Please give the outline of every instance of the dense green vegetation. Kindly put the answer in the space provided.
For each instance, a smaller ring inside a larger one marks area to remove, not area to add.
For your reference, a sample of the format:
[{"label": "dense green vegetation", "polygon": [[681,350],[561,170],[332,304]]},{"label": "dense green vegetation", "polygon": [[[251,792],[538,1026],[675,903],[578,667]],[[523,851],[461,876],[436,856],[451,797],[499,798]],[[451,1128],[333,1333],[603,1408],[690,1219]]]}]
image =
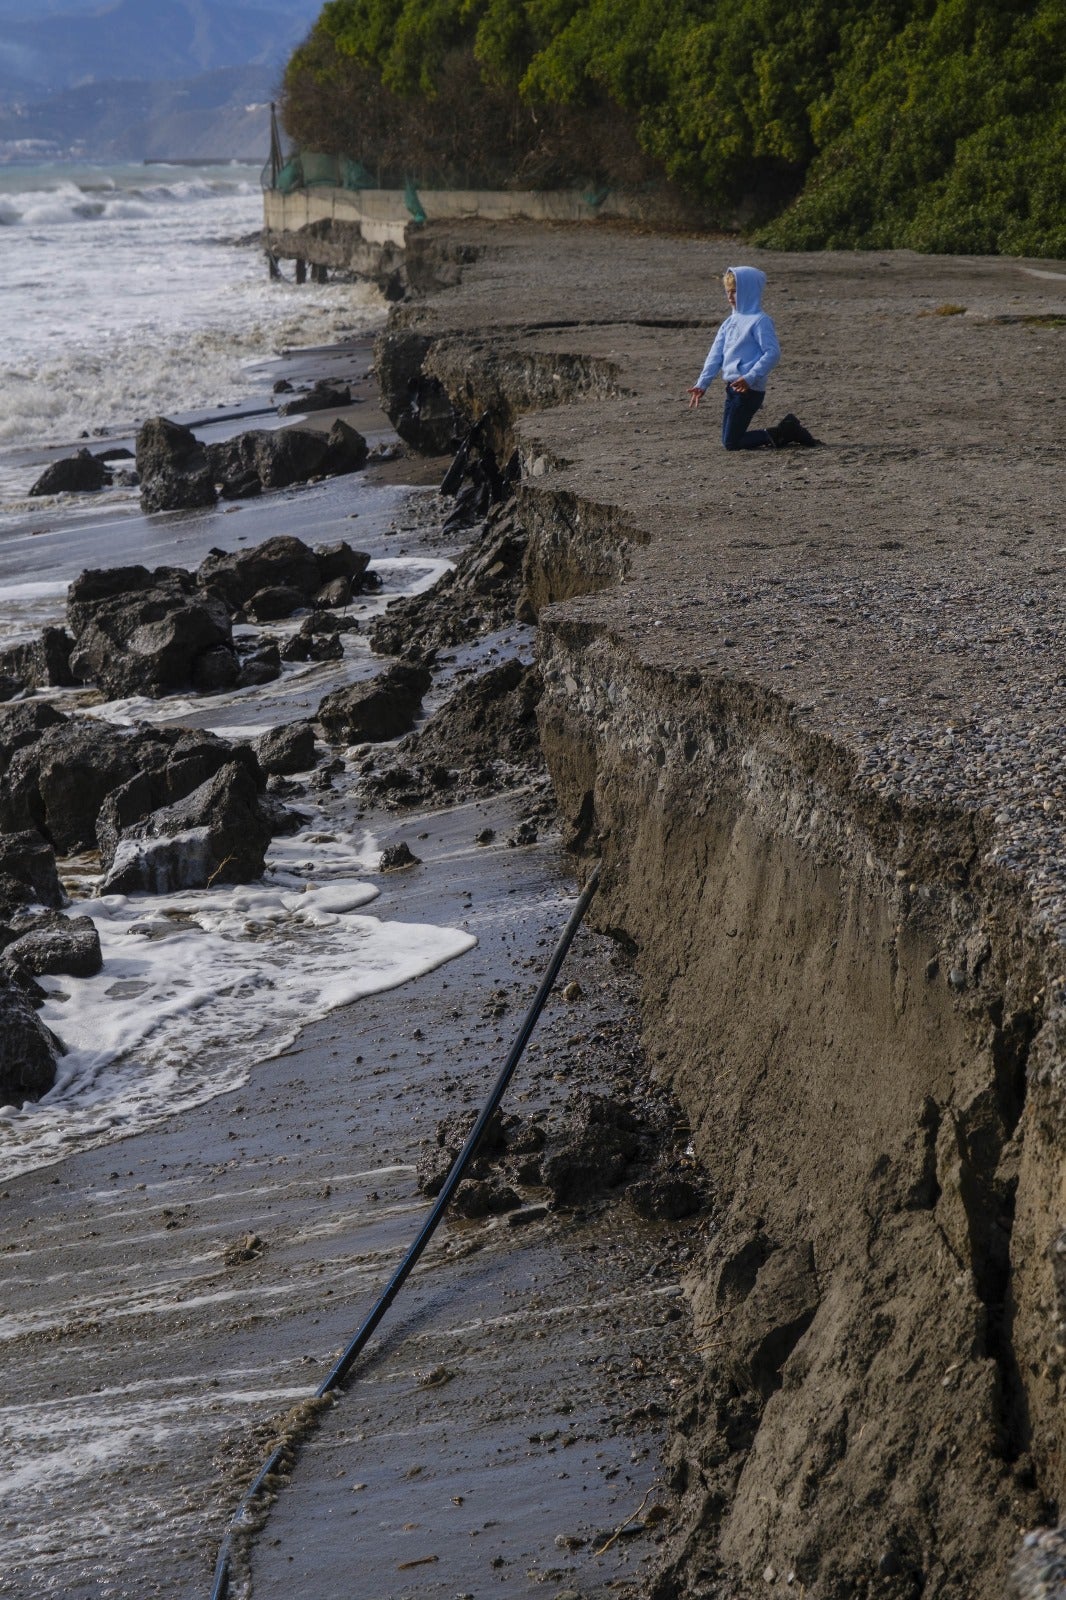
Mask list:
[{"label": "dense green vegetation", "polygon": [[799,248],[846,246],[1066,256],[1066,0],[328,0],[308,40],[293,57],[286,76],[285,115],[290,133],[308,147],[342,150],[373,166],[416,172],[425,181],[647,183],[668,178],[689,194],[701,214],[729,218],[743,202],[769,244]]}]

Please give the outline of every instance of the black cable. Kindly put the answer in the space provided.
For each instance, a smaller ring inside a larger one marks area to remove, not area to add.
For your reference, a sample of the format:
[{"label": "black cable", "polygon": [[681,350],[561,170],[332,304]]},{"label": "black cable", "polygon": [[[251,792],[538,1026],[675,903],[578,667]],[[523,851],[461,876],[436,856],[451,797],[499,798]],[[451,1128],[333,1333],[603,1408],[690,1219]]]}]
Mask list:
[{"label": "black cable", "polygon": [[[502,1070],[444,1184],[434,1206],[396,1272],[359,1329],[314,1394],[317,1400],[339,1388],[429,1243],[484,1134],[486,1126],[499,1105],[523,1053],[570,946],[598,886],[601,867],[597,863],[568,921]],[[268,1457],[234,1513],[222,1543],[216,1565],[212,1600],[227,1600],[232,1540],[237,1526],[267,1480],[281,1464],[290,1447],[283,1443]]]}]

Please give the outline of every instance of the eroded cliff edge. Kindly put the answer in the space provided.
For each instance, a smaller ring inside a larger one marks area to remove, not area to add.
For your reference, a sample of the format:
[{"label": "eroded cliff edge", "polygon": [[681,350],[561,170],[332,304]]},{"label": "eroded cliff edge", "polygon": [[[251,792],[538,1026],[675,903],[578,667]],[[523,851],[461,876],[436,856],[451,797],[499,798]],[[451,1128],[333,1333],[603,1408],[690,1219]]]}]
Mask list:
[{"label": "eroded cliff edge", "polygon": [[646,1043],[691,1120],[694,1141],[719,1190],[719,1212],[691,1293],[705,1374],[678,1413],[671,1471],[683,1511],[660,1593],[745,1595],[790,1582],[813,1596],[1000,1595],[1022,1530],[1057,1521],[1062,1488],[1063,1202],[1063,930],[1066,926],[1063,593],[1058,507],[1066,272],[1050,263],[760,255],[787,358],[766,410],[796,410],[828,443],[823,450],[727,457],[715,447],[717,416],[684,411],[684,398],[720,311],[714,278],[737,254],[726,242],[644,238],[614,230],[472,230],[471,264],[449,292],[400,309],[389,335],[395,352],[417,347],[417,373],[471,421],[487,409],[502,444],[517,443],[525,468],[518,498],[530,536],[526,603],[540,614],[543,741],[577,857],[606,863],[595,916],[631,949],[643,982]]}]

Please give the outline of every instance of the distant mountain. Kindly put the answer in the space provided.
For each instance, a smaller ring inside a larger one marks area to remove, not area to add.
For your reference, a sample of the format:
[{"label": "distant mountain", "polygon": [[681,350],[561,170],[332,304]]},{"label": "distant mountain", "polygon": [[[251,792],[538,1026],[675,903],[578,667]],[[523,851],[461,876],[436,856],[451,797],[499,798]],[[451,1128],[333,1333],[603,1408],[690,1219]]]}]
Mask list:
[{"label": "distant mountain", "polygon": [[0,103],[32,101],[88,83],[120,79],[158,81],[187,79],[228,67],[268,65],[280,70],[291,49],[303,38],[321,9],[321,0],[192,0],[114,0],[89,6],[80,0],[67,0],[60,10],[44,0],[0,0]]},{"label": "distant mountain", "polygon": [[269,103],[278,73],[274,67],[246,66],[225,69],[174,83],[112,80],[74,88],[28,106],[0,111],[0,160],[29,155],[63,158],[73,156],[97,160],[190,159],[245,159],[266,161],[269,151]]}]

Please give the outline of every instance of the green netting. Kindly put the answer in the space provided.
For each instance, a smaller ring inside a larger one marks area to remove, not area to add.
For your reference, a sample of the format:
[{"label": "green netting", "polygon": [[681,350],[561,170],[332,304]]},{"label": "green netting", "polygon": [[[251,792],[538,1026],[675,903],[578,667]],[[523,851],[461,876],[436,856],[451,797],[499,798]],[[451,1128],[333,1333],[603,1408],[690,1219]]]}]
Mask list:
[{"label": "green netting", "polygon": [[283,193],[290,193],[303,186],[302,164],[299,156],[292,156],[283,165],[277,175],[275,187]]},{"label": "green netting", "polygon": [[338,186],[338,160],[334,155],[303,151],[301,155],[303,170],[304,187],[325,186],[334,187]]},{"label": "green netting", "polygon": [[339,161],[341,183],[344,188],[354,190],[376,187],[372,176],[358,160],[342,156]]},{"label": "green netting", "polygon": [[427,217],[419,197],[413,180],[408,178],[405,188],[405,205],[416,224],[426,223]]}]

